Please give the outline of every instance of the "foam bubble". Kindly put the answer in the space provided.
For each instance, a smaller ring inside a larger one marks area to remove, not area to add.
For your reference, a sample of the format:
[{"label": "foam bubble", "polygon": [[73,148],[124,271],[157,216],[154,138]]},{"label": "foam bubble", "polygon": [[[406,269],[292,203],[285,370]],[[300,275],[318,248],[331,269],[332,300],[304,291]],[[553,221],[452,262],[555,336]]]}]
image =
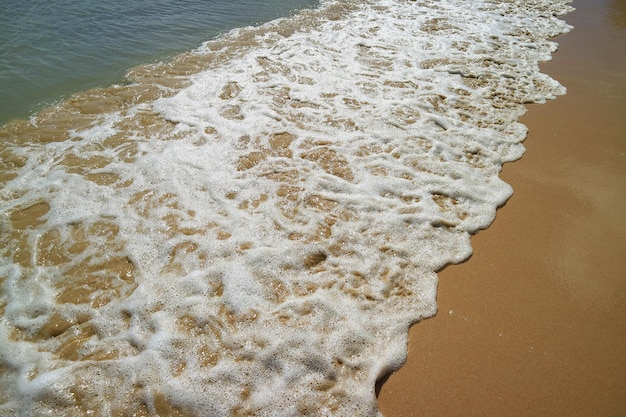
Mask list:
[{"label": "foam bubble", "polygon": [[[539,73],[537,62],[548,59],[557,46],[546,39],[569,28],[554,15],[568,10],[564,2],[373,1],[324,1],[319,9],[255,28],[237,30],[171,62],[133,69],[134,84],[82,94],[27,121],[5,127],[0,153],[8,168],[1,175],[2,243],[0,349],[5,380],[21,384],[2,384],[4,408],[31,415],[57,415],[135,413],[149,415],[377,415],[375,383],[404,360],[408,325],[436,313],[436,270],[471,255],[470,236],[493,222],[496,209],[510,197],[512,188],[497,177],[503,163],[521,157],[526,129],[517,122],[527,102],[542,102],[565,92],[557,82]],[[88,113],[95,100],[102,111]]]}]

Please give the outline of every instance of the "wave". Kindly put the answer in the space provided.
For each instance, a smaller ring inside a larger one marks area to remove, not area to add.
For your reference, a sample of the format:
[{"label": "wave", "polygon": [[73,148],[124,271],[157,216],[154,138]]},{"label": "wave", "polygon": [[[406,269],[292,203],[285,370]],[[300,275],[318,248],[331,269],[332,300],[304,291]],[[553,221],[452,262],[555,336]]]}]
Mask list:
[{"label": "wave", "polygon": [[497,177],[503,163],[522,157],[526,128],[517,122],[527,103],[540,103],[566,92],[558,82],[539,72],[538,62],[548,60],[558,46],[548,39],[570,29],[558,16],[570,10],[565,1],[466,1],[336,0],[259,27],[239,29],[165,63],[139,67],[129,72],[129,84],[84,92],[25,121],[13,122],[0,131],[2,239],[0,348],[2,412],[23,415],[247,415],[377,415],[375,382],[404,362],[408,326],[436,313],[436,272],[448,264],[464,261],[471,253],[470,236],[493,222],[496,209],[510,197],[512,188]]}]

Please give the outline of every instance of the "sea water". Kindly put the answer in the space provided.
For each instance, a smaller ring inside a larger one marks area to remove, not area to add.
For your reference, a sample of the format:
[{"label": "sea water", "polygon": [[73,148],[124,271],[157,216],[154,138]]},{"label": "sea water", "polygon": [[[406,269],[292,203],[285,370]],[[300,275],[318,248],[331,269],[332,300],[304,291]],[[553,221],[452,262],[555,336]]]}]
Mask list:
[{"label": "sea water", "polygon": [[104,86],[123,81],[126,70],[135,65],[171,57],[233,28],[262,23],[292,13],[296,8],[317,6],[318,0],[247,0],[235,2],[226,0],[133,0],[129,1],[101,0],[78,1],[70,0],[31,0],[25,1],[3,0],[0,4],[0,123],[19,117],[27,117],[30,113],[78,91],[97,86]]},{"label": "sea water", "polygon": [[26,120],[10,123],[0,131],[0,232],[0,373],[0,414],[30,416],[124,415],[263,416],[378,416],[375,383],[405,360],[408,326],[436,312],[437,270],[471,255],[470,236],[490,224],[513,190],[498,177],[502,164],[521,157],[526,130],[518,121],[528,103],[541,103],[566,91],[559,83],[539,71],[538,62],[549,60],[557,45],[548,39],[570,29],[558,16],[570,10],[562,0],[323,0],[319,7],[254,28],[240,28],[168,61],[132,68],[125,84],[85,91]]}]

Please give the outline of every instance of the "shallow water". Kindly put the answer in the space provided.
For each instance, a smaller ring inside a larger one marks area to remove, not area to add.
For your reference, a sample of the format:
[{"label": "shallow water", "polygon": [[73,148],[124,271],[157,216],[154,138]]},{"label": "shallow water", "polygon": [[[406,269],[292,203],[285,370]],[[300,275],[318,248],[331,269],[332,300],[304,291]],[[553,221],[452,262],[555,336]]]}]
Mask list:
[{"label": "shallow water", "polygon": [[256,28],[242,29],[164,63],[133,68],[127,84],[84,92],[26,121],[11,123],[0,132],[2,237],[0,357],[2,361],[2,411],[26,415],[126,415],[377,415],[375,383],[405,359],[407,326],[436,312],[436,270],[470,256],[469,235],[488,226],[513,190],[497,177],[503,163],[521,157],[526,129],[517,122],[526,103],[546,101],[566,90],[539,70],[537,62],[549,59],[557,44],[545,40],[569,28],[554,16],[569,9],[560,2],[374,1],[324,1],[319,9]]},{"label": "shallow water", "polygon": [[133,66],[170,57],[236,27],[263,23],[289,14],[297,8],[314,7],[319,2],[312,0],[246,0],[242,2],[219,0],[188,0],[178,1],[150,0],[114,1],[110,0],[86,1],[59,0],[52,2],[44,0],[12,1],[4,0],[0,6],[0,123],[19,117],[26,117],[32,112],[80,90],[122,82],[126,71]]}]

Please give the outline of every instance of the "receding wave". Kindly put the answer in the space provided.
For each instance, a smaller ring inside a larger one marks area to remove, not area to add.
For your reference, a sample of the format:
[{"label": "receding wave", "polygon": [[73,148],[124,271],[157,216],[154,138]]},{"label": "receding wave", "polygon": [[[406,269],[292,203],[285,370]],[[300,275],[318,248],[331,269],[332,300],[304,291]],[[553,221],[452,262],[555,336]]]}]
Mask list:
[{"label": "receding wave", "polygon": [[465,259],[471,254],[470,235],[488,226],[513,190],[497,177],[503,163],[521,157],[526,128],[518,122],[526,103],[539,103],[564,93],[564,88],[538,70],[538,62],[549,60],[557,45],[547,39],[570,29],[557,16],[570,10],[564,1],[473,1],[324,0],[319,8],[255,28],[239,29],[169,62],[132,69],[128,84],[84,92],[25,121],[12,122],[0,131],[1,190],[0,413],[29,416],[214,415],[218,416],[377,415],[375,382],[405,360],[408,325],[436,313],[436,270]]}]

